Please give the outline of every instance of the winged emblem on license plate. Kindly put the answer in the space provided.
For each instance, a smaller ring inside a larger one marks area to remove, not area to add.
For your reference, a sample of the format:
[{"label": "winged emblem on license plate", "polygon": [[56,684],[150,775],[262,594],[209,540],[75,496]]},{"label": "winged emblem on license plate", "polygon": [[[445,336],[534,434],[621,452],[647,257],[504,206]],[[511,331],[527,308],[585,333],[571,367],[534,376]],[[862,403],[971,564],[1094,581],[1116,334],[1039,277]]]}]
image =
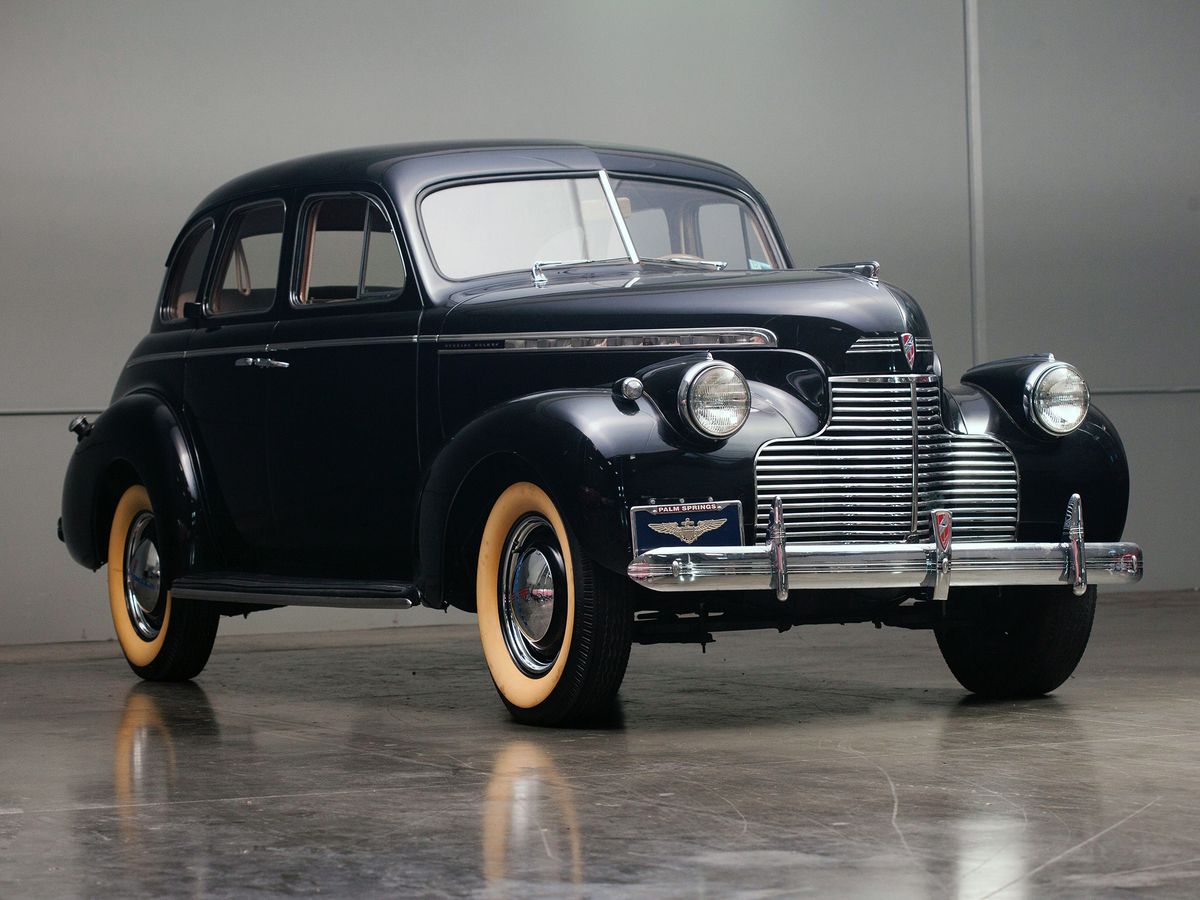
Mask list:
[{"label": "winged emblem on license plate", "polygon": [[693,544],[698,538],[707,533],[723,526],[728,520],[723,518],[695,522],[690,518],[685,518],[682,523],[677,522],[649,523],[649,528],[658,533],[672,536],[689,545]]}]

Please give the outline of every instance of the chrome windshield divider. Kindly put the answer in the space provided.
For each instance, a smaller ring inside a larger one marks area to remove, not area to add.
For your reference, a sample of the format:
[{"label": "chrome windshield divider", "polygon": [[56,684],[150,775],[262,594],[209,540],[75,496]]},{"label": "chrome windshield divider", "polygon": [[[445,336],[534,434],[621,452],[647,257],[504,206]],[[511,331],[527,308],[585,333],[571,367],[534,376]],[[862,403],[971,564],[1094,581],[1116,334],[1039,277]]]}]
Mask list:
[{"label": "chrome windshield divider", "polygon": [[1073,593],[1077,596],[1083,596],[1087,590],[1087,565],[1081,499],[1079,494],[1073,493],[1068,501],[1063,530],[1064,554],[1067,580],[1071,582]]},{"label": "chrome windshield divider", "polygon": [[635,264],[641,263],[624,219],[620,211],[619,205],[606,171],[602,168],[598,173],[602,188],[619,233],[620,237],[631,262]]}]

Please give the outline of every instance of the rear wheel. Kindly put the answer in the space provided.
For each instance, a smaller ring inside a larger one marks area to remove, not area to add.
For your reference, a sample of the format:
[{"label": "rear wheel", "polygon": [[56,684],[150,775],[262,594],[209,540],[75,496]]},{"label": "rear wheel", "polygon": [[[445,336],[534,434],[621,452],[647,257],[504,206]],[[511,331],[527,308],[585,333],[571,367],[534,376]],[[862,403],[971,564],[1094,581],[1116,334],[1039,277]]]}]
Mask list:
[{"label": "rear wheel", "polygon": [[632,616],[628,583],[584,559],[550,497],[534,483],[519,482],[506,489],[496,501],[486,523],[479,550],[476,591],[478,621],[485,659],[497,690],[513,717],[522,723],[547,725],[583,723],[597,719],[609,712],[625,671],[631,646]]},{"label": "rear wheel", "polygon": [[962,598],[952,595],[949,603],[961,605],[954,618],[935,629],[938,645],[949,668],[964,688],[984,698],[1014,698],[1039,696],[1055,690],[1075,671],[1088,642],[1095,612],[1096,588],[1092,586],[1082,598],[1074,595],[1070,589],[1059,587],[1028,587],[969,592]]},{"label": "rear wheel", "polygon": [[219,619],[218,613],[198,602],[174,600],[166,588],[168,580],[164,574],[155,514],[144,485],[128,487],[118,502],[110,530],[108,558],[108,585],[111,611],[118,640],[129,666],[142,678],[152,681],[177,681],[191,679],[204,668],[213,646]]}]

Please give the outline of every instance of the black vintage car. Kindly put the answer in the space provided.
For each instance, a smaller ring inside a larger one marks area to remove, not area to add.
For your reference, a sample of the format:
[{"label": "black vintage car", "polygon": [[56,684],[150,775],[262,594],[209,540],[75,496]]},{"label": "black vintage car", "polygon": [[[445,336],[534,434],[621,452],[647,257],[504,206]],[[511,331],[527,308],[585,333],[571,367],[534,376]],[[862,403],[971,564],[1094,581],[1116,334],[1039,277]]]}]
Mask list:
[{"label": "black vintage car", "polygon": [[[271,166],[232,181],[201,202],[172,247],[150,330],[131,354],[104,414],[70,424],[79,439],[66,476],[60,532],[75,560],[95,570],[107,562],[110,603],[120,644],[133,670],[148,680],[190,679],[206,665],[220,616],[289,605],[458,608],[477,612],[485,659],[503,702],[521,722],[582,721],[611,705],[633,643],[708,642],[719,631],[842,621],[933,629],[950,668],[967,689],[991,697],[1051,692],[1076,668],[1090,633],[1098,584],[1135,583],[1142,575],[1142,550],[1121,540],[1130,488],[1123,446],[1075,367],[1044,354],[988,363],[946,386],[926,319],[910,295],[880,280],[873,261],[797,270],[763,198],[733,170],[702,160],[658,152],[557,142],[492,142],[393,146],[332,153]],[[1085,542],[1081,498],[1088,500],[1089,541]]]}]

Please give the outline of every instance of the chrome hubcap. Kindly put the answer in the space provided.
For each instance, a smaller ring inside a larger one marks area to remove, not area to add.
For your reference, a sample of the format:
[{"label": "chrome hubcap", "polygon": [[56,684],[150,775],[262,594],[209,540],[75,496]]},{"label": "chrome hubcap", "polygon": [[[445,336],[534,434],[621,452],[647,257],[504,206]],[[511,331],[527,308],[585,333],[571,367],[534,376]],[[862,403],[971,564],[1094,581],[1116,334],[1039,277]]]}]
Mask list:
[{"label": "chrome hubcap", "polygon": [[531,514],[520,519],[510,531],[503,552],[499,586],[501,627],[506,645],[513,660],[525,673],[535,676],[543,675],[552,667],[562,647],[566,609],[566,576],[557,536],[549,522],[541,515]]},{"label": "chrome hubcap", "polygon": [[550,628],[555,600],[553,578],[549,562],[542,550],[532,549],[522,554],[517,561],[513,589],[513,603],[515,622],[527,639],[534,642],[543,640]]},{"label": "chrome hubcap", "polygon": [[124,559],[124,584],[126,605],[130,620],[138,634],[145,640],[154,640],[161,630],[165,604],[163,598],[160,558],[156,544],[156,531],[153,513],[146,511],[138,513],[131,525],[126,539]]}]

